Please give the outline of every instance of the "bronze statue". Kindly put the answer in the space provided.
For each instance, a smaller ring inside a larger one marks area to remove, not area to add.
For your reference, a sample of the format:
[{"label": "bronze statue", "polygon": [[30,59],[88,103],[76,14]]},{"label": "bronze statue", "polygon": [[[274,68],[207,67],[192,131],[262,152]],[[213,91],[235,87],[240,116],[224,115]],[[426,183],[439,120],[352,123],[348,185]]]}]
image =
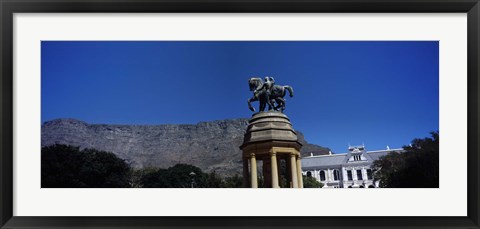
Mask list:
[{"label": "bronze statue", "polygon": [[[265,83],[259,78],[250,78],[249,83],[250,91],[255,92],[252,98],[248,99],[248,106],[251,111],[255,111],[255,108],[252,107],[251,102],[255,101],[259,101],[259,111],[264,111],[268,104],[268,111],[274,110],[283,112],[285,109],[285,99],[283,98],[286,94],[286,91],[290,91],[289,92],[290,97],[293,97],[293,88],[287,85],[283,86],[279,85],[275,85],[274,77],[265,77]],[[276,103],[276,106],[273,105]]]}]

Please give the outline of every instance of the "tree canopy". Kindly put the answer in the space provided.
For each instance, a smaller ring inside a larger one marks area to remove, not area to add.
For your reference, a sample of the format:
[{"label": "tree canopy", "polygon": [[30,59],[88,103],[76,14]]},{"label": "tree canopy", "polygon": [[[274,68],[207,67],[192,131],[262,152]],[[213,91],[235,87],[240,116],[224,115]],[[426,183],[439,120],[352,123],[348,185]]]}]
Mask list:
[{"label": "tree canopy", "polygon": [[176,164],[176,165],[167,169],[153,168],[145,168],[136,170],[137,175],[141,177],[136,180],[139,180],[139,187],[150,188],[188,188],[192,187],[197,188],[240,188],[243,184],[242,178],[236,174],[233,176],[223,178],[214,171],[207,173],[204,172],[199,168],[192,165],[184,164]]},{"label": "tree canopy", "polygon": [[206,173],[196,166],[185,164],[177,164],[166,169],[162,168],[132,168],[123,160],[119,158],[113,153],[91,149],[86,149],[80,150],[79,147],[58,144],[42,148],[41,163],[41,182],[42,188],[126,188],[130,187],[137,188],[189,188],[193,186],[195,188],[238,188],[243,187],[243,179],[237,174],[227,177],[221,177],[215,171]]},{"label": "tree canopy", "polygon": [[205,186],[203,182],[206,174],[202,172],[199,168],[191,165],[183,164],[178,164],[174,166],[167,169],[162,169],[158,168],[153,170],[147,169],[143,174],[140,180],[141,180],[142,187],[147,188],[188,188],[192,186],[197,187],[201,187]]},{"label": "tree canopy", "polygon": [[317,181],[314,177],[304,176],[303,177],[303,182],[304,188],[322,188],[324,186],[321,182]]},{"label": "tree canopy", "polygon": [[108,188],[113,188],[130,187],[129,180],[130,166],[123,160],[118,158],[112,153],[90,149],[81,150],[77,147],[62,145],[53,145],[42,148],[41,157],[41,182],[42,188]]},{"label": "tree canopy", "polygon": [[374,179],[380,181],[380,187],[387,188],[439,188],[439,133],[438,132],[431,132],[431,137],[420,139],[414,139],[411,144],[411,145],[403,147],[406,152],[394,152],[386,155],[375,161],[373,165],[374,169]]}]

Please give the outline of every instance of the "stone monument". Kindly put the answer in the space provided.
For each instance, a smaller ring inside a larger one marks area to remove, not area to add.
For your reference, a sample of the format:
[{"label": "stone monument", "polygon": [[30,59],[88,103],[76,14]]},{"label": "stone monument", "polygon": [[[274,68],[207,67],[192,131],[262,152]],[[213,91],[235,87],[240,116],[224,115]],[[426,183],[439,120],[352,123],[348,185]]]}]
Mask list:
[{"label": "stone monument", "polygon": [[[262,161],[262,171],[264,183],[264,187],[278,188],[282,187],[289,188],[303,188],[303,182],[301,170],[300,151],[302,145],[298,140],[297,136],[288,117],[282,112],[285,108],[285,101],[278,101],[275,97],[275,93],[268,93],[264,90],[270,90],[266,87],[262,87],[262,84],[252,87],[251,80],[260,78],[253,78],[249,80],[250,88],[254,93],[255,100],[249,99],[249,108],[253,110],[250,104],[251,101],[259,101],[261,111],[252,115],[244,137],[244,141],[240,148],[243,152],[243,171],[244,187],[259,188],[258,181],[257,161]],[[267,104],[269,107],[269,112],[262,111]],[[293,90],[288,86],[289,87],[290,95],[293,96]],[[266,77],[266,81],[271,80]],[[267,100],[271,100],[270,104]]]}]

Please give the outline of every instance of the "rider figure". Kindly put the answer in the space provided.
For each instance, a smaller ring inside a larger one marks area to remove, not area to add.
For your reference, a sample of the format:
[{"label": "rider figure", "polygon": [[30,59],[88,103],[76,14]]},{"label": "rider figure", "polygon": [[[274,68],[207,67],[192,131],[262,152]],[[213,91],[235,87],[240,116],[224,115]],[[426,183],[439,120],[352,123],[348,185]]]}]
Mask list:
[{"label": "rider figure", "polygon": [[269,100],[272,107],[273,108],[275,109],[274,104],[275,102],[273,94],[274,88],[274,86],[275,82],[273,77],[268,77],[269,80],[268,81],[270,85],[268,86],[269,88],[267,89],[268,93],[268,95],[267,95]]},{"label": "rider figure", "polygon": [[265,81],[261,87],[256,90],[255,89],[255,93],[263,89],[265,89],[266,100],[269,107],[269,110],[273,109],[273,105],[270,99],[272,92],[273,87],[275,82],[273,77],[267,77],[269,76],[265,77]]}]

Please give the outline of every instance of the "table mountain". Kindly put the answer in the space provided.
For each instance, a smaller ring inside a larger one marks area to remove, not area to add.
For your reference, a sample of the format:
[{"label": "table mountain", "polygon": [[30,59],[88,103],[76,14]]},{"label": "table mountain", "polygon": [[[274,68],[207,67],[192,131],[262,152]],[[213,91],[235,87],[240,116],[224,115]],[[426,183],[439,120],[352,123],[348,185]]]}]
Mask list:
[{"label": "table mountain", "polygon": [[[167,168],[179,163],[184,163],[196,166],[207,172],[215,171],[220,174],[225,175],[241,174],[242,166],[241,151],[239,147],[243,141],[243,136],[248,123],[248,119],[231,119],[207,122],[201,122],[195,125],[187,124],[141,125],[119,125],[91,124],[75,119],[55,119],[42,124],[41,147],[54,144],[64,144],[112,152],[129,163],[134,167],[156,167]],[[303,144],[302,155],[310,155],[311,151],[316,155],[327,154],[330,149],[307,143],[302,133],[298,132],[299,141]]]}]

